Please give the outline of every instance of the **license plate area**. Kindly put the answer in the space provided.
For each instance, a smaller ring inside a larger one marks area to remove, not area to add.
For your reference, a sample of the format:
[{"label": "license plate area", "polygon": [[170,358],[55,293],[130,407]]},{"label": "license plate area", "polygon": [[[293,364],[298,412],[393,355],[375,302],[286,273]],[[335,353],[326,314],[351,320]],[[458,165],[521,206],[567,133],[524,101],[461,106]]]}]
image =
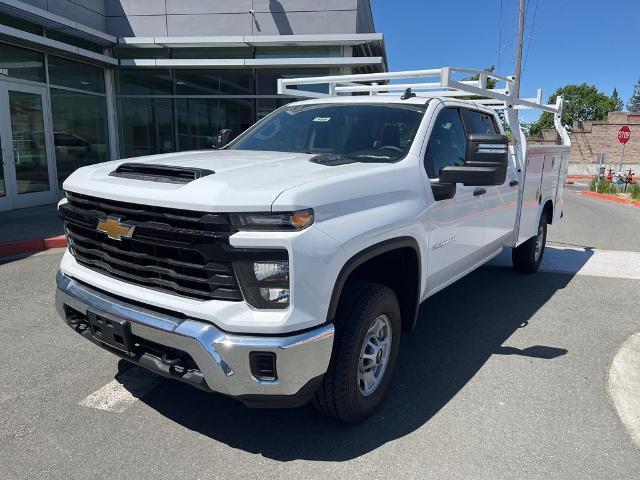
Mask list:
[{"label": "license plate area", "polygon": [[111,347],[131,355],[133,348],[133,343],[131,339],[130,326],[128,321],[123,319],[117,319],[107,318],[97,313],[91,311],[87,311],[87,317],[91,333],[93,338]]}]

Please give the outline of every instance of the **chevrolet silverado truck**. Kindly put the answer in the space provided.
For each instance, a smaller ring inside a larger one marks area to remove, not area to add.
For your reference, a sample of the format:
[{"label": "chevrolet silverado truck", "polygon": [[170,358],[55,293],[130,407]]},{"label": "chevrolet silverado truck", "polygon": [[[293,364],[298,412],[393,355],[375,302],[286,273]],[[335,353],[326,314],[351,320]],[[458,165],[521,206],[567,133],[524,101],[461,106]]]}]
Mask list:
[{"label": "chevrolet silverado truck", "polygon": [[[298,406],[312,401],[322,413],[348,423],[359,423],[372,413],[387,393],[398,357],[401,335],[413,330],[421,302],[498,255],[505,248],[511,248],[515,270],[535,273],[543,257],[548,226],[562,218],[562,198],[569,151],[569,138],[561,124],[562,98],[553,105],[543,105],[540,98],[517,98],[511,92],[514,79],[486,72],[444,67],[431,70],[279,80],[279,92],[312,99],[286,104],[225,145],[212,150],[183,152],[114,161],[80,168],[64,182],[65,196],[58,205],[69,244],[57,275],[56,308],[68,326],[91,342],[136,365],[203,390],[231,396],[252,407]],[[561,145],[528,145],[518,123],[517,109],[533,108],[554,113]],[[391,79],[433,77],[435,83],[385,83]],[[456,80],[456,76],[476,74],[477,80]],[[505,87],[487,88],[488,78]],[[327,84],[326,93],[319,93],[316,84]],[[504,135],[503,122],[509,126],[510,138]]]}]

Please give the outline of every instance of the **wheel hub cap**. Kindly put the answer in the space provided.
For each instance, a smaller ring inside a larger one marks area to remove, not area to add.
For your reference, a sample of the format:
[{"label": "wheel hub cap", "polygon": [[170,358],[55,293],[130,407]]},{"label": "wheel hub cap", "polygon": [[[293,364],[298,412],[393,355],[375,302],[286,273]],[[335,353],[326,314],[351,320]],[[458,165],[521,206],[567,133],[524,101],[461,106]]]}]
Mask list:
[{"label": "wheel hub cap", "polygon": [[378,387],[382,381],[388,362],[390,353],[392,337],[391,323],[389,317],[384,314],[375,318],[365,336],[361,349],[358,367],[358,384],[360,392],[365,396],[371,395]]}]

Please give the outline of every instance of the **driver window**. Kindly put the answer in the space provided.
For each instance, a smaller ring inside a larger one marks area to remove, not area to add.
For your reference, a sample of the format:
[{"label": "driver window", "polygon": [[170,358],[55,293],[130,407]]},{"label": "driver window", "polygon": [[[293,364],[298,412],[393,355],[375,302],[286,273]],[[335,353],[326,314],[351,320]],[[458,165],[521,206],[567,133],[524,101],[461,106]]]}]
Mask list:
[{"label": "driver window", "polygon": [[467,143],[464,128],[461,119],[459,110],[454,108],[448,108],[443,110],[439,113],[429,140],[424,160],[424,164],[427,175],[431,178],[438,178],[440,169],[446,166],[460,166],[464,165]]}]

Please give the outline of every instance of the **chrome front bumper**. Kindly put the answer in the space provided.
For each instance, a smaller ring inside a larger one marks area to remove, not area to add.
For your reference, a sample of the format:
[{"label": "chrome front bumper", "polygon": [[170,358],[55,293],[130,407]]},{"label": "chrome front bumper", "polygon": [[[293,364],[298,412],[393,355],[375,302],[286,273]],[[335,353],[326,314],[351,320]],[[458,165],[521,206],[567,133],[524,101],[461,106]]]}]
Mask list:
[{"label": "chrome front bumper", "polygon": [[[286,336],[252,336],[225,333],[211,324],[198,320],[180,318],[128,303],[91,288],[58,271],[57,278],[56,308],[59,314],[70,326],[74,327],[68,316],[65,305],[85,316],[88,309],[106,318],[128,320],[132,335],[159,345],[187,353],[194,361],[206,383],[203,388],[236,397],[276,396],[281,397],[296,395],[313,380],[322,376],[328,367],[333,345],[334,327],[330,324],[303,333]],[[252,375],[249,360],[249,353],[256,352],[273,352],[276,356],[277,379],[272,381],[259,381]],[[121,354],[124,357],[154,371],[153,365],[160,365],[160,362],[140,362]],[[185,381],[177,375],[164,374]],[[85,329],[84,336],[90,337]],[[90,338],[94,342],[100,344],[96,339]]]}]

